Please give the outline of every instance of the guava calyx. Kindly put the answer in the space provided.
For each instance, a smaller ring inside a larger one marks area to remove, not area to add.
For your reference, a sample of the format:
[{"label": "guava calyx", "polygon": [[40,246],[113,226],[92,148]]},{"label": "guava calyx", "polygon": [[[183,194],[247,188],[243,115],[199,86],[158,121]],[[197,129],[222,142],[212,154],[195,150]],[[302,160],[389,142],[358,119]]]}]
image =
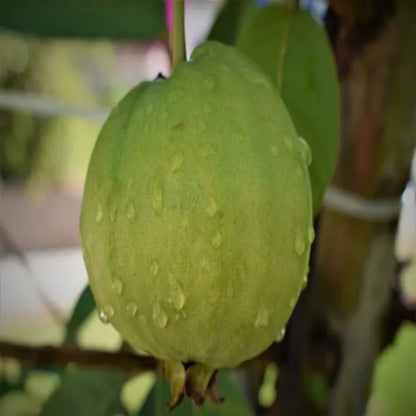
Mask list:
[{"label": "guava calyx", "polygon": [[167,405],[168,410],[174,409],[183,399],[186,395],[190,399],[195,406],[200,407],[203,405],[206,395],[213,403],[222,403],[224,399],[219,396],[218,391],[218,374],[219,370],[212,369],[202,364],[194,363],[190,363],[184,364],[178,361],[168,360],[163,362],[163,377],[169,381],[171,388],[171,398]]}]

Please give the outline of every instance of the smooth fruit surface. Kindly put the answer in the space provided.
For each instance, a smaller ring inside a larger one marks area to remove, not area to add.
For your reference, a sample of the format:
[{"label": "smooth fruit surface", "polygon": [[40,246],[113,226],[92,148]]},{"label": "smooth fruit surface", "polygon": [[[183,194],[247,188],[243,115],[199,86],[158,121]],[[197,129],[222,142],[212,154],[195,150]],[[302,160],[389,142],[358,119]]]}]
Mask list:
[{"label": "smooth fruit surface", "polygon": [[190,61],[179,65],[170,78],[141,83],[127,95],[111,113],[100,134],[91,159],[85,188],[81,218],[81,235],[84,257],[92,290],[102,317],[109,320],[130,344],[161,359],[202,363],[212,368],[233,366],[260,353],[270,345],[285,326],[302,288],[307,270],[310,247],[313,238],[311,192],[303,145],[277,92],[269,80],[246,58],[234,49],[215,42],[208,42],[195,49]]}]

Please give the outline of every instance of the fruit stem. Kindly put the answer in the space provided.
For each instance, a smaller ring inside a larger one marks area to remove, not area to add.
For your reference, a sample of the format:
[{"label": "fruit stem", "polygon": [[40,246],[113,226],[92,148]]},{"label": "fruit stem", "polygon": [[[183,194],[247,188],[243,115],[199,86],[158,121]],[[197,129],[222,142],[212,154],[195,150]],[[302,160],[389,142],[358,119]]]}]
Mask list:
[{"label": "fruit stem", "polygon": [[185,32],[184,23],[184,0],[173,0],[173,24],[171,44],[172,64],[174,70],[178,64],[186,60]]}]

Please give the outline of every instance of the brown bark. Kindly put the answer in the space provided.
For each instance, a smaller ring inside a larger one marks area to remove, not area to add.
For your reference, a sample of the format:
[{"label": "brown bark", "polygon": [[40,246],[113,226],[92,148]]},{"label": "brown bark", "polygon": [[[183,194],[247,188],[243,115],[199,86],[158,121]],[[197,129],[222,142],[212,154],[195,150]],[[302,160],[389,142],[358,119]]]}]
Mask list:
[{"label": "brown bark", "polygon": [[[333,46],[340,76],[342,114],[341,118],[342,132],[340,153],[332,185],[368,200],[399,199],[407,179],[416,136],[416,55],[413,50],[416,37],[416,3],[405,0],[376,2],[372,1],[363,2],[331,0],[330,24]],[[335,391],[331,415],[351,416],[364,414],[367,397],[371,382],[372,366],[379,349],[380,325],[388,304],[394,275],[395,262],[393,249],[394,243],[395,221],[368,220],[352,216],[340,210],[325,208],[321,214],[315,273],[319,283],[319,303],[322,313],[326,314],[342,340],[344,357]]]}]

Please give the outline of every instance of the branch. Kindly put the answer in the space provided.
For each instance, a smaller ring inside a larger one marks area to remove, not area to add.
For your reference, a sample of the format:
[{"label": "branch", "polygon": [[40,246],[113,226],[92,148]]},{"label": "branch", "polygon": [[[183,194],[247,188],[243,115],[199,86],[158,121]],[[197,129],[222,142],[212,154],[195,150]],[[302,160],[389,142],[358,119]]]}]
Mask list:
[{"label": "branch", "polygon": [[71,345],[65,345],[57,347],[53,346],[25,346],[13,343],[0,341],[0,357],[16,358],[25,365],[31,367],[47,367],[64,366],[70,363],[74,363],[92,367],[100,367],[118,369],[129,371],[138,371],[155,370],[157,367],[157,360],[152,357],[146,356],[140,356],[134,353],[125,351],[114,352],[106,352],[94,350],[87,350]]}]

